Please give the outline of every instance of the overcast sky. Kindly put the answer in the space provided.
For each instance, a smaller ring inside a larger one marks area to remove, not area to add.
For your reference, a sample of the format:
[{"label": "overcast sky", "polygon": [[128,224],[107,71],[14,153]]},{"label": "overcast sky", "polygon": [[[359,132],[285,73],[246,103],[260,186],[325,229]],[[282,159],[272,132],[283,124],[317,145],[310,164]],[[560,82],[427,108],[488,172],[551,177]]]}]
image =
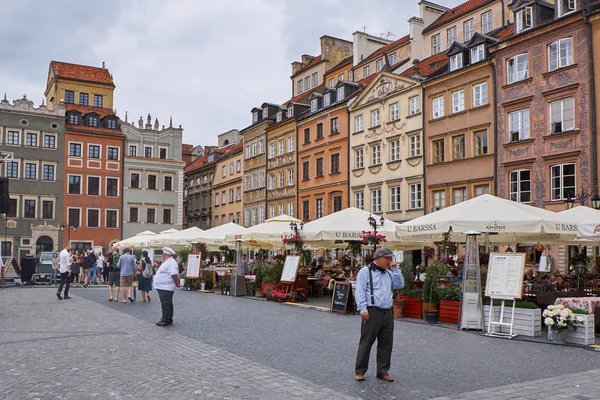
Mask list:
[{"label": "overcast sky", "polygon": [[[105,62],[116,83],[115,108],[122,119],[128,110],[129,122],[149,113],[167,126],[170,115],[175,124],[184,126],[184,142],[196,145],[216,144],[216,135],[234,128],[241,129],[250,124],[250,109],[265,102],[283,103],[291,97],[291,63],[303,54],[319,55],[319,38],[324,34],[351,40],[353,31],[362,30],[374,35],[391,32],[398,38],[408,33],[407,19],[418,14],[418,0],[97,0],[55,0],[51,1],[21,0],[3,3],[0,15],[0,92],[6,92],[9,100],[20,98],[25,93],[38,105],[42,100],[50,61],[55,60],[97,66]],[[457,0],[439,0],[439,4],[452,7],[463,1]]]}]

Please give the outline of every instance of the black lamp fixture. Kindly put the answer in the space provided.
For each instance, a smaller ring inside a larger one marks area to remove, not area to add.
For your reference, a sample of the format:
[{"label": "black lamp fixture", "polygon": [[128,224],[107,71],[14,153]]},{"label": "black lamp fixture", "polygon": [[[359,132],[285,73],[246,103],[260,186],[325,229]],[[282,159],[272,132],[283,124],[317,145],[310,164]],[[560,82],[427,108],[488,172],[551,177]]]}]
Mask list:
[{"label": "black lamp fixture", "polygon": [[509,245],[507,249],[506,248],[506,253],[512,253],[514,252],[511,246]]},{"label": "black lamp fixture", "polygon": [[583,275],[583,274],[585,270],[585,265],[582,263],[578,263],[574,265],[574,269],[577,275],[579,276]]},{"label": "black lamp fixture", "polygon": [[297,234],[303,230],[304,224],[302,221],[299,225],[297,223],[293,222],[291,222],[290,225],[290,229],[296,234]]},{"label": "black lamp fixture", "polygon": [[567,209],[571,209],[574,207],[575,201],[579,200],[581,206],[587,206],[588,198],[591,202],[591,206],[596,210],[600,210],[600,195],[596,194],[592,196],[592,194],[583,190],[579,194],[575,194],[572,192],[568,192],[567,196],[564,200]]},{"label": "black lamp fixture", "polygon": [[380,217],[380,224],[377,224],[377,222],[375,218],[371,215],[367,218],[369,225],[374,229],[372,230],[377,231],[377,229],[383,227],[384,225],[385,220],[383,216]]},{"label": "black lamp fixture", "polygon": [[64,223],[59,227],[61,232],[64,232],[66,229],[68,233],[68,240],[70,243],[70,232],[72,228],[74,232],[77,232],[78,226],[65,225]]},{"label": "black lamp fixture", "polygon": [[574,196],[572,192],[571,192],[569,193],[568,194],[566,199],[565,197],[564,203],[565,201],[566,209],[568,210],[573,208],[576,199]]},{"label": "black lamp fixture", "polygon": [[600,210],[600,195],[596,194],[591,198],[592,207],[597,210]]}]

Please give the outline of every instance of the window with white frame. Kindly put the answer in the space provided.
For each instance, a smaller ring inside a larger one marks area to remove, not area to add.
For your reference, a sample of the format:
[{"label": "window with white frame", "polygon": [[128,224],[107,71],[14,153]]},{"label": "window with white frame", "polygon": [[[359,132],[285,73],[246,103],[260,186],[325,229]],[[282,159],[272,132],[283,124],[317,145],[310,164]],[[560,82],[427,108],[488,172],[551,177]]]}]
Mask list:
[{"label": "window with white frame", "polygon": [[410,187],[410,209],[418,209],[422,208],[422,185],[421,183],[417,183],[415,184],[411,184]]},{"label": "window with white frame", "polygon": [[558,0],[558,15],[561,16],[573,12],[577,10],[577,1],[575,0]]},{"label": "window with white frame", "polygon": [[43,167],[43,180],[48,181],[54,181],[55,179],[55,166],[51,164],[44,164]]},{"label": "window with white frame", "polygon": [[376,213],[380,213],[381,211],[381,197],[382,193],[381,189],[373,189],[375,190],[371,190],[371,212]]},{"label": "window with white frame", "polygon": [[384,64],[384,60],[383,59],[376,61],[376,72],[380,72],[383,68]]},{"label": "window with white frame", "polygon": [[248,175],[246,175],[244,181],[244,187],[246,191],[250,190],[251,186],[251,177]]},{"label": "window with white frame", "polygon": [[390,66],[392,66],[396,64],[396,53],[394,53],[390,55],[389,56],[388,58]]},{"label": "window with white frame", "polygon": [[528,78],[528,53],[523,53],[508,59],[507,62],[507,84],[509,84],[523,80]]},{"label": "window with white frame", "polygon": [[342,86],[338,88],[337,89],[337,100],[338,102],[343,100],[345,97],[345,88],[346,87]]},{"label": "window with white frame", "polygon": [[400,159],[400,142],[399,138],[394,140],[390,141],[390,161],[394,162],[395,161],[399,161]]},{"label": "window with white frame", "polygon": [[473,86],[473,107],[478,107],[487,104],[487,84],[486,82],[482,82],[482,83],[474,85]]},{"label": "window with white frame", "polygon": [[282,118],[283,114],[281,110],[276,113],[276,122],[281,122],[282,120]]},{"label": "window with white frame", "polygon": [[456,26],[452,27],[447,29],[447,48],[450,48],[454,41],[456,41],[457,36],[456,35]]},{"label": "window with white frame", "polygon": [[312,74],[312,86],[314,87],[318,85],[318,73],[316,72]]},{"label": "window with white frame", "polygon": [[232,175],[233,175],[235,171],[234,162],[230,162],[229,174]]},{"label": "window with white frame", "polygon": [[440,118],[444,116],[444,100],[443,96],[435,98],[432,101],[432,115],[433,119]]},{"label": "window with white frame", "polygon": [[269,208],[269,218],[274,218],[276,216],[275,213],[275,207],[274,205],[270,205]]},{"label": "window with white frame", "polygon": [[550,133],[552,134],[574,130],[574,97],[563,99],[552,102],[549,104],[550,118]]},{"label": "window with white frame", "polygon": [[330,119],[330,135],[336,134],[339,133],[339,120],[337,117]]},{"label": "window with white frame", "polygon": [[445,162],[445,144],[444,139],[439,139],[441,140],[436,140],[432,142],[433,146],[433,163]]},{"label": "window with white frame", "polygon": [[269,158],[274,158],[275,156],[275,145],[276,144],[272,143],[270,144],[269,145]]},{"label": "window with white frame", "polygon": [[250,145],[246,145],[245,154],[245,158],[247,159],[251,157],[251,147]]},{"label": "window with white frame", "polygon": [[482,34],[486,34],[492,31],[493,27],[492,15],[492,11],[491,10],[486,12],[481,15],[482,27]]},{"label": "window with white frame", "polygon": [[485,46],[482,44],[475,47],[470,50],[471,58],[470,63],[472,64],[476,63],[485,59]]},{"label": "window with white frame", "polygon": [[575,197],[576,179],[575,163],[571,163],[567,164],[551,165],[551,200],[566,200],[564,199]]},{"label": "window with white frame", "polygon": [[44,134],[44,148],[56,149],[56,135]]},{"label": "window with white frame", "polygon": [[487,130],[483,130],[474,132],[475,144],[475,156],[485,155],[489,153],[488,140],[488,134]]},{"label": "window with white frame", "polygon": [[376,127],[380,125],[380,112],[378,108],[377,110],[375,110],[371,111],[371,128]]},{"label": "window with white frame", "polygon": [[475,186],[475,195],[476,197],[480,196],[484,194],[489,194],[490,186],[486,184],[487,185],[479,185]]},{"label": "window with white frame", "polygon": [[366,65],[368,66],[363,67],[363,79],[369,76],[370,76],[370,65]]},{"label": "window with white frame", "polygon": [[466,188],[456,188],[454,189],[453,190],[453,197],[454,205],[458,204],[466,200]]},{"label": "window with white frame", "polygon": [[258,207],[258,223],[260,224],[264,223],[265,218],[265,206],[262,206],[262,205]]},{"label": "window with white frame", "polygon": [[347,79],[351,82],[355,81],[354,80],[354,71],[351,70],[347,73],[349,73],[349,78]]},{"label": "window with white frame", "polygon": [[26,141],[25,146],[32,147],[37,147],[38,145],[38,134],[36,133],[27,132],[26,135]]},{"label": "window with white frame", "polygon": [[561,39],[548,45],[548,51],[549,71],[551,71],[568,66],[573,64],[573,50],[572,37]]},{"label": "window with white frame", "polygon": [[319,99],[315,98],[311,100],[311,112],[316,112],[317,110],[318,104],[318,100]]},{"label": "window with white frame", "polygon": [[530,124],[529,109],[524,109],[516,111],[508,113],[509,127],[509,133],[511,142],[528,139],[530,138]]},{"label": "window with white frame", "polygon": [[244,211],[244,224],[246,227],[250,226],[251,223],[250,218],[250,208],[245,208]]},{"label": "window with white frame", "polygon": [[414,157],[421,156],[421,138],[420,134],[418,134],[410,136],[410,157]]},{"label": "window with white frame", "polygon": [[297,81],[297,92],[300,93],[303,91],[303,80],[301,79]]},{"label": "window with white frame", "polygon": [[293,217],[294,215],[294,203],[288,203],[288,215]]},{"label": "window with white frame", "polygon": [[7,133],[7,139],[6,143],[12,145],[19,145],[20,143],[20,132],[16,131],[10,131],[10,129]]},{"label": "window with white frame", "polygon": [[532,7],[525,7],[524,9],[517,12],[515,16],[516,32],[517,34],[525,30],[530,29],[533,25],[533,18]]},{"label": "window with white frame", "polygon": [[262,118],[264,119],[268,117],[269,115],[269,111],[268,106],[267,106],[262,109]]},{"label": "window with white frame", "polygon": [[279,215],[283,215],[284,213],[284,204],[282,203],[281,202],[278,206]]},{"label": "window with white frame", "polygon": [[439,33],[437,34],[436,34],[431,37],[431,41],[432,55],[438,54],[441,50],[440,35]]},{"label": "window with white frame", "polygon": [[389,106],[389,115],[390,121],[395,121],[399,119],[399,107],[397,102],[395,103],[394,103]]},{"label": "window with white frame", "polygon": [[258,180],[257,173],[253,173],[252,176],[252,189],[258,188]]},{"label": "window with white frame", "polygon": [[434,211],[437,211],[442,209],[446,207],[445,198],[445,190],[440,190],[442,191],[434,191],[433,194],[433,205]]},{"label": "window with white frame", "polygon": [[355,208],[357,208],[361,210],[364,210],[364,192],[355,192],[354,198],[355,204],[354,203]]},{"label": "window with white frame", "polygon": [[230,190],[229,188],[229,203],[231,203],[235,202],[235,191],[232,187]]},{"label": "window with white frame", "polygon": [[344,78],[344,74],[340,74],[338,77],[338,83],[339,81],[343,81],[345,80]]},{"label": "window with white frame", "polygon": [[463,30],[464,42],[468,42],[472,37],[474,33],[474,22],[472,18],[462,23],[464,24],[463,25]]},{"label": "window with white frame", "polygon": [[258,121],[258,112],[253,112],[252,115],[252,119],[253,123],[259,122]]},{"label": "window with white frame", "polygon": [[458,69],[463,67],[463,53],[459,53],[450,57],[450,71],[454,71]]},{"label": "window with white frame", "polygon": [[294,107],[292,106],[290,106],[287,108],[286,115],[289,119],[290,118],[294,116]]},{"label": "window with white frame", "polygon": [[452,95],[452,112],[455,113],[459,112],[464,111],[464,90],[458,90],[460,91],[453,92]]},{"label": "window with white frame", "polygon": [[330,100],[331,94],[329,93],[325,93],[323,101],[324,107],[326,107],[330,105]]},{"label": "window with white frame", "polygon": [[335,87],[335,80],[334,78],[330,78],[329,81],[329,82],[328,86],[331,87]]},{"label": "window with white frame", "polygon": [[32,180],[36,180],[37,178],[37,163],[32,163],[26,162],[25,165],[25,171],[24,178],[27,179]]},{"label": "window with white frame", "polygon": [[523,203],[531,203],[531,170],[517,170],[510,172],[510,200]]},{"label": "window with white frame", "polygon": [[[252,155],[253,157],[257,155],[258,154],[257,151],[257,142],[253,142],[252,145]],[[210,162],[210,159],[209,160]]]},{"label": "window with white frame", "polygon": [[269,174],[268,176],[267,183],[267,187],[269,190],[274,189],[275,183],[275,177],[273,174]]},{"label": "window with white frame", "polygon": [[355,129],[354,130],[355,132],[359,132],[363,131],[363,120],[362,115],[358,115],[360,116],[356,116],[354,120],[354,125]]},{"label": "window with white frame", "polygon": [[251,210],[251,221],[252,225],[256,225],[257,223],[257,209],[256,207],[252,207]]},{"label": "window with white frame", "polygon": [[453,137],[453,160],[457,160],[464,159],[465,157],[465,135],[458,135]]},{"label": "window with white frame", "polygon": [[227,173],[227,169],[226,166],[222,166],[222,177],[225,177]]},{"label": "window with white frame", "polygon": [[365,168],[364,167],[364,152],[362,148],[361,149],[357,149],[354,151],[355,155],[354,160],[355,158],[355,169]]},{"label": "window with white frame", "polygon": [[390,210],[393,211],[401,211],[401,207],[400,186],[395,186],[390,188]]},{"label": "window with white frame", "polygon": [[278,149],[278,155],[283,155],[285,152],[285,141],[283,139],[278,142],[279,146]]},{"label": "window with white frame", "polygon": [[11,178],[19,178],[19,162],[17,161],[8,161],[4,163],[6,166],[6,177]]},{"label": "window with white frame", "polygon": [[265,185],[265,172],[263,171],[259,171],[258,176],[258,184],[260,188],[264,187]]},{"label": "window with white frame", "polygon": [[318,219],[323,217],[323,199],[316,199],[316,218]]},{"label": "window with white frame", "polygon": [[294,169],[289,169],[288,172],[288,184],[289,186],[293,186],[294,184]]},{"label": "window with white frame", "polygon": [[310,77],[308,76],[304,78],[304,88],[305,90],[309,90],[310,88]]},{"label": "window with white frame", "polygon": [[221,205],[220,204],[220,193],[216,193],[215,196],[215,204],[214,202],[215,206]]},{"label": "window with white frame", "polygon": [[288,137],[288,152],[294,152],[294,137]]},{"label": "window with white frame", "polygon": [[285,186],[285,173],[283,171],[279,171],[278,173],[279,181],[279,187],[281,188]]},{"label": "window with white frame", "polygon": [[409,115],[415,115],[419,113],[420,113],[420,105],[419,96],[414,96],[409,99]]},{"label": "window with white frame", "polygon": [[264,141],[264,139],[260,139],[258,142],[258,154],[264,154],[265,150]]},{"label": "window with white frame", "polygon": [[372,166],[381,164],[381,148],[380,144],[376,144],[376,145],[371,146],[371,164]]},{"label": "window with white frame", "polygon": [[237,173],[241,172],[241,162],[242,161],[238,160],[236,162],[236,171]]}]

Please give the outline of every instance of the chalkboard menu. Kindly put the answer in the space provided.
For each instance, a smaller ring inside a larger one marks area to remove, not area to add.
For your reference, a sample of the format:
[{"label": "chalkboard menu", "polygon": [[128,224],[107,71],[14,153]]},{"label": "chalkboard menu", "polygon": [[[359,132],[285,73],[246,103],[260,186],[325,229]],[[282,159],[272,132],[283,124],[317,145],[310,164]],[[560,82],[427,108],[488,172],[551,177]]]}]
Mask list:
[{"label": "chalkboard menu", "polygon": [[351,284],[347,282],[335,282],[333,291],[332,300],[330,311],[333,312],[337,312],[345,314],[350,310],[354,315],[354,303]]}]

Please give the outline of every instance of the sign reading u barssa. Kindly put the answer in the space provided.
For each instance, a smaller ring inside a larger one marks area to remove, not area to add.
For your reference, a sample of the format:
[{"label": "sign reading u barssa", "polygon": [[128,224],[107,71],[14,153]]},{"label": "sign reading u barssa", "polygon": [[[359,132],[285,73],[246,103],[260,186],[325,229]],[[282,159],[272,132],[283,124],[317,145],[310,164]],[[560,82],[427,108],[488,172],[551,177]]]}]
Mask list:
[{"label": "sign reading u barssa", "polygon": [[434,231],[436,230],[436,225],[434,224],[423,224],[425,225],[421,225],[407,226],[407,231],[410,233],[415,232]]}]

